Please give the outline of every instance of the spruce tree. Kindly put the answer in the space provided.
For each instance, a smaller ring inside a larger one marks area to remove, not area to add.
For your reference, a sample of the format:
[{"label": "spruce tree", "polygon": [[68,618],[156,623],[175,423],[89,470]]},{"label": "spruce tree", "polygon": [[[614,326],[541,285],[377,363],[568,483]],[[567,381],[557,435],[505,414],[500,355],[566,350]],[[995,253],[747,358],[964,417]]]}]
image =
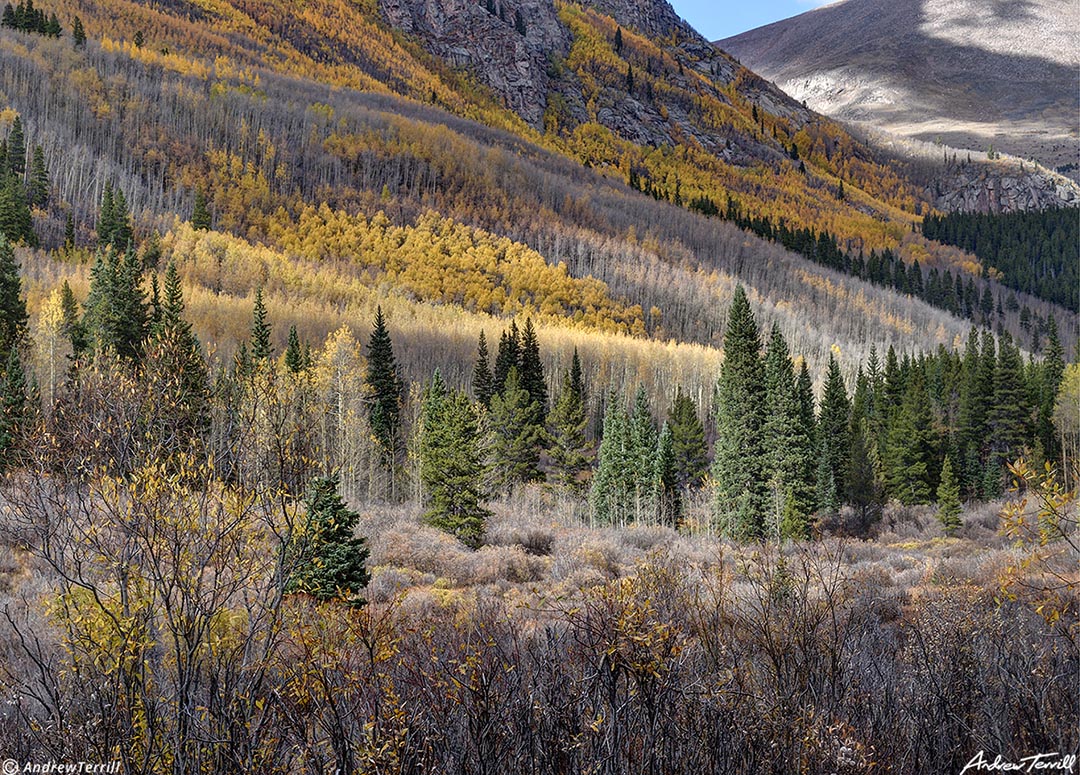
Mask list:
[{"label": "spruce tree", "polygon": [[118,187],[114,192],[114,203],[110,243],[115,251],[126,251],[133,246],[133,232],[130,214],[125,196]]},{"label": "spruce tree", "polygon": [[20,115],[16,115],[13,120],[12,126],[7,139],[7,167],[14,174],[21,177],[26,171],[26,159],[27,155],[24,131]]},{"label": "spruce tree", "polygon": [[581,396],[575,386],[573,367],[570,372],[564,373],[559,393],[552,411],[548,416],[550,445],[549,452],[555,481],[571,492],[579,492],[589,465],[588,446],[585,433],[588,420]]},{"label": "spruce tree", "polygon": [[501,336],[496,358],[493,376],[494,380],[493,388],[495,393],[501,392],[505,384],[506,378],[510,368],[520,366],[520,336],[516,323],[512,321],[508,332],[504,331]]},{"label": "spruce tree", "polygon": [[400,416],[404,395],[403,386],[399,378],[391,338],[380,306],[377,310],[367,349],[368,362],[365,380],[367,395],[369,426],[381,452],[384,464],[389,471],[397,457],[399,444]]},{"label": "spruce tree", "polygon": [[541,480],[542,476],[539,470],[539,454],[543,430],[533,422],[536,412],[535,402],[520,383],[516,366],[509,371],[503,391],[492,397],[490,412],[491,440],[488,446],[490,458],[489,468],[492,474],[492,489],[496,492],[508,494],[517,484]]},{"label": "spruce tree", "polygon": [[[765,472],[769,489],[769,535],[775,538],[798,538],[806,535],[806,516],[810,513],[813,500],[810,483],[803,477],[809,461],[813,456],[813,438],[801,421],[800,404],[794,370],[786,342],[775,324],[766,351],[765,369],[766,385],[765,419],[763,429],[763,441],[767,467]],[[796,531],[795,536],[782,529],[785,515]]]},{"label": "spruce tree", "polygon": [[196,230],[209,230],[211,227],[211,215],[209,211],[205,194],[201,188],[196,188],[195,193],[193,211],[191,221],[192,227]]},{"label": "spruce tree", "polygon": [[673,434],[669,425],[666,421],[661,428],[655,452],[652,475],[653,485],[652,501],[656,504],[657,513],[660,523],[677,529],[682,523],[682,497],[677,474]]},{"label": "spruce tree", "polygon": [[74,16],[72,31],[73,41],[73,45],[77,48],[84,47],[87,39],[83,23],[80,17]]},{"label": "spruce tree", "polygon": [[62,333],[69,340],[72,350],[72,358],[77,359],[89,346],[86,333],[79,315],[79,305],[67,280],[61,285],[61,306],[63,314]]},{"label": "spruce tree", "polygon": [[908,505],[928,503],[935,486],[931,476],[936,464],[936,443],[928,397],[922,372],[915,369],[908,384],[902,403],[891,416],[887,435],[886,454],[883,461],[886,483],[889,495]]},{"label": "spruce tree", "polygon": [[698,415],[697,407],[692,398],[684,393],[679,386],[669,412],[667,422],[672,438],[672,446],[677,484],[684,491],[695,489],[701,486],[708,471],[708,450],[704,427]]},{"label": "spruce tree", "polygon": [[548,393],[541,359],[538,340],[531,318],[527,318],[521,338],[519,357],[520,366],[519,370],[520,384],[529,394],[534,405],[532,423],[542,427],[547,417],[548,405]]},{"label": "spruce tree", "polygon": [[999,472],[1006,465],[1022,455],[1025,447],[1030,441],[1029,431],[1033,414],[1024,375],[1023,364],[1019,350],[1007,333],[1000,339],[998,358],[994,375],[993,400],[989,415],[992,454],[991,463]]},{"label": "spruce tree", "polygon": [[89,342],[96,351],[110,350],[124,358],[134,360],[140,356],[147,333],[147,312],[144,294],[141,287],[142,277],[141,263],[132,248],[121,256],[111,251],[105,255],[98,253],[90,274],[90,291],[84,306],[83,325]]},{"label": "spruce tree", "polygon": [[33,229],[32,215],[24,186],[18,177],[10,172],[1,172],[0,177],[0,233],[13,243],[23,242],[31,247],[38,247],[38,238]]},{"label": "spruce tree", "polygon": [[633,472],[629,460],[629,440],[628,419],[621,395],[611,394],[608,400],[604,416],[603,429],[598,455],[597,467],[590,493],[590,502],[595,520],[602,524],[625,525],[631,520],[631,492]]},{"label": "spruce tree", "polygon": [[764,368],[761,360],[758,328],[743,288],[739,285],[735,291],[724,339],[724,357],[716,393],[717,437],[712,479],[716,482],[716,514],[720,531],[730,538],[745,539],[761,536],[764,524],[766,479],[762,433],[764,422],[765,393]]},{"label": "spruce tree", "polygon": [[116,229],[116,219],[113,187],[111,181],[106,181],[103,192],[96,229],[99,247],[104,247],[112,244],[113,235]]},{"label": "spruce tree", "polygon": [[250,351],[251,357],[254,361],[267,362],[273,355],[273,347],[271,343],[272,328],[267,319],[267,312],[263,297],[263,290],[261,287],[256,289],[253,311],[253,320],[250,332]]},{"label": "spruce tree", "polygon": [[820,470],[826,478],[819,483],[819,492],[826,492],[835,487],[836,503],[844,503],[846,496],[844,488],[848,480],[848,466],[851,456],[851,408],[840,368],[834,356],[830,355],[818,422],[818,453],[823,462]]},{"label": "spruce tree", "polygon": [[657,449],[658,436],[644,385],[639,385],[635,395],[634,406],[628,419],[627,436],[627,461],[631,484],[634,518],[638,520],[651,518],[656,513],[655,490],[652,474],[654,469]]},{"label": "spruce tree", "polygon": [[292,374],[299,374],[304,368],[304,358],[303,351],[295,324],[291,324],[289,329],[286,350],[284,356],[284,362],[287,370]]},{"label": "spruce tree", "polygon": [[1059,390],[1064,378],[1065,368],[1064,351],[1060,341],[1056,319],[1050,314],[1047,324],[1047,343],[1038,377],[1038,408],[1037,435],[1047,459],[1058,459],[1059,441],[1053,422],[1053,414]]},{"label": "spruce tree", "polygon": [[27,185],[27,198],[29,205],[43,210],[48,204],[50,189],[50,180],[48,171],[45,164],[43,150],[40,145],[35,145]]},{"label": "spruce tree", "polygon": [[291,573],[285,588],[287,593],[304,592],[321,601],[340,599],[354,606],[361,606],[365,602],[359,595],[370,580],[365,565],[368,555],[365,539],[353,535],[360,516],[346,506],[339,493],[339,481],[337,475],[330,477],[317,477],[311,483],[305,498],[305,519],[299,535],[293,537],[290,554],[292,564]]},{"label": "spruce tree", "polygon": [[17,349],[13,348],[8,353],[0,386],[0,474],[11,467],[14,461],[12,452],[23,431],[29,408],[27,381]]},{"label": "spruce tree", "polygon": [[22,289],[19,271],[11,244],[0,233],[0,363],[6,363],[10,354],[18,345],[26,330],[28,319],[26,305],[22,295]]},{"label": "spruce tree", "polygon": [[962,510],[962,504],[960,498],[960,488],[959,483],[954,473],[950,457],[946,456],[941,470],[940,481],[937,490],[938,517],[947,535],[953,535],[962,525],[960,517]]},{"label": "spruce tree", "polygon": [[614,49],[616,53],[621,53],[623,46],[623,36],[622,32],[621,27],[617,27],[614,38]]},{"label": "spruce tree", "polygon": [[181,283],[175,262],[170,261],[166,270],[163,299],[148,341],[145,364],[148,384],[154,395],[152,414],[153,422],[165,444],[182,447],[202,434],[210,423],[210,385],[206,361],[199,341],[184,315],[185,308]]},{"label": "spruce tree", "polygon": [[483,504],[481,489],[483,466],[480,458],[477,419],[472,404],[463,393],[447,390],[437,370],[423,396],[419,434],[419,467],[425,521],[453,535],[470,547],[477,548],[483,540],[486,519],[490,514]]},{"label": "spruce tree", "polygon": [[869,420],[865,418],[857,419],[853,418],[851,433],[851,451],[847,471],[847,478],[844,489],[847,494],[847,500],[854,510],[856,522],[849,527],[855,535],[863,536],[874,523],[880,518],[884,502],[885,491],[881,473],[881,464],[876,445],[873,440]]},{"label": "spruce tree", "polygon": [[494,382],[489,363],[489,355],[485,333],[481,330],[478,341],[477,356],[473,373],[473,393],[476,400],[485,407],[489,407],[494,390]]}]

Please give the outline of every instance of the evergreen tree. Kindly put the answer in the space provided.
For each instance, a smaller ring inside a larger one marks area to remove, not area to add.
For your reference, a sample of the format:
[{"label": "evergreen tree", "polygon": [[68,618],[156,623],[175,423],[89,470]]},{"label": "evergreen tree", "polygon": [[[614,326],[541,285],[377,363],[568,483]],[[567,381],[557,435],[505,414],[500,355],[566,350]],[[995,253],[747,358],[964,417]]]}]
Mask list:
[{"label": "evergreen tree", "polygon": [[520,336],[516,323],[512,321],[508,332],[504,331],[501,336],[494,369],[494,392],[501,392],[505,384],[507,375],[511,367],[518,367],[520,363]]},{"label": "evergreen tree", "polygon": [[628,420],[627,433],[627,451],[626,460],[630,479],[634,517],[638,520],[649,518],[655,514],[656,504],[653,498],[655,491],[652,477],[656,457],[658,437],[653,417],[649,405],[647,392],[643,384],[638,386],[633,408]]},{"label": "evergreen tree", "polygon": [[111,251],[106,255],[98,254],[91,272],[90,290],[85,305],[83,324],[89,343],[98,351],[110,350],[123,357],[133,361],[140,356],[147,333],[147,308],[141,285],[142,280],[141,265],[133,249],[129,249],[123,256]]},{"label": "evergreen tree", "polygon": [[669,425],[666,421],[661,429],[657,444],[653,466],[653,487],[652,500],[656,505],[658,517],[661,523],[673,528],[678,528],[682,521],[682,498],[677,473],[673,434]]},{"label": "evergreen tree", "polygon": [[999,342],[999,352],[994,376],[992,405],[989,414],[991,442],[991,463],[1000,473],[1006,464],[1021,456],[1030,439],[1028,431],[1031,425],[1032,409],[1029,399],[1020,352],[1007,333]]},{"label": "evergreen tree", "polygon": [[29,406],[27,381],[17,349],[13,348],[8,354],[2,380],[0,380],[0,474],[10,468],[14,464],[12,450],[20,436],[27,417]]},{"label": "evergreen tree", "polygon": [[304,370],[304,356],[303,351],[295,324],[291,324],[289,329],[286,350],[284,356],[285,365],[288,371],[294,375],[299,373]]},{"label": "evergreen tree", "polygon": [[77,48],[85,46],[87,40],[85,30],[81,18],[75,15],[73,22],[72,34],[73,36],[73,45]]},{"label": "evergreen tree", "polygon": [[[798,407],[798,421],[801,428],[801,433],[812,450],[816,450],[818,434],[812,383],[805,359],[801,364],[796,384],[796,392]],[[803,492],[807,494],[806,514],[813,513],[819,506],[816,498],[817,464],[814,453],[806,456],[799,474]]]},{"label": "evergreen tree", "polygon": [[613,394],[609,398],[604,416],[603,428],[596,469],[590,493],[590,498],[594,519],[599,523],[624,526],[629,522],[632,516],[632,500],[631,493],[633,472],[629,460],[629,440],[628,419],[621,396]]},{"label": "evergreen tree", "polygon": [[704,427],[698,415],[697,407],[692,398],[684,393],[679,386],[668,414],[667,424],[672,437],[672,446],[673,462],[677,483],[680,489],[684,491],[700,487],[708,470],[708,450]]},{"label": "evergreen tree", "polygon": [[437,370],[424,395],[420,420],[419,463],[424,518],[428,523],[453,535],[474,549],[482,542],[488,511],[483,505],[480,491],[483,469],[479,449],[477,420],[472,404],[463,393],[447,390]]},{"label": "evergreen tree", "polygon": [[0,26],[8,28],[16,28],[16,20],[15,11],[13,7],[10,3],[6,3],[3,10],[2,17],[0,17]]},{"label": "evergreen tree", "polygon": [[880,518],[884,502],[885,491],[881,475],[881,466],[877,451],[877,447],[871,436],[869,420],[865,418],[853,419],[851,434],[851,452],[847,472],[847,479],[844,487],[848,501],[853,508],[855,516],[855,523],[849,527],[855,535],[865,535],[869,528]]},{"label": "evergreen tree", "polygon": [[119,188],[114,190],[114,205],[110,243],[115,251],[125,251],[132,247],[133,241],[133,232],[130,215],[125,196]]},{"label": "evergreen tree", "polygon": [[7,139],[7,167],[14,174],[18,176],[24,175],[26,171],[26,159],[27,155],[24,131],[20,115],[16,115],[13,120],[12,126]]},{"label": "evergreen tree", "polygon": [[489,449],[492,487],[495,492],[509,493],[515,485],[543,479],[539,469],[539,453],[543,430],[533,422],[536,410],[535,404],[528,392],[520,384],[516,367],[510,369],[503,392],[492,397],[490,412],[491,438]]},{"label": "evergreen tree", "polygon": [[616,53],[621,54],[623,46],[623,36],[622,32],[621,27],[617,27],[615,34],[614,41],[614,49]]},{"label": "evergreen tree", "polygon": [[626,91],[631,94],[633,93],[634,89],[634,76],[632,66],[628,64],[625,81],[626,83]]},{"label": "evergreen tree", "polygon": [[934,488],[931,476],[936,464],[935,441],[928,395],[925,388],[925,383],[921,370],[915,370],[908,385],[902,402],[890,419],[884,464],[888,494],[907,505],[928,503]]},{"label": "evergreen tree", "polygon": [[113,187],[111,181],[106,181],[103,192],[96,229],[98,240],[98,245],[102,247],[112,244],[113,235],[116,229],[116,219]]},{"label": "evergreen tree", "polygon": [[369,425],[382,453],[385,466],[390,470],[398,454],[401,409],[404,397],[404,388],[398,376],[391,338],[380,305],[377,309],[372,332],[368,344],[368,361],[365,382],[368,394]]},{"label": "evergreen tree", "polygon": [[[561,388],[553,409],[548,418],[550,445],[549,453],[556,482],[572,492],[579,491],[589,463],[588,448],[585,433],[588,420],[580,392],[575,386],[573,366],[571,371],[563,375]],[[580,381],[580,365],[577,361],[575,352],[575,362]]]},{"label": "evergreen tree", "polygon": [[950,457],[946,456],[941,470],[940,481],[937,490],[938,517],[947,535],[953,535],[962,525],[960,517],[962,511],[959,483],[954,473]]},{"label": "evergreen tree", "polygon": [[263,291],[261,287],[256,289],[253,311],[253,320],[250,332],[250,352],[252,360],[266,362],[273,356],[273,347],[271,341],[272,328],[267,319],[267,312],[263,297]]},{"label": "evergreen tree", "polygon": [[6,363],[10,355],[16,348],[26,330],[28,318],[25,302],[22,296],[22,289],[19,271],[11,244],[0,233],[0,362]]},{"label": "evergreen tree", "polygon": [[823,463],[819,470],[826,478],[819,482],[819,492],[830,492],[835,487],[835,503],[843,503],[847,497],[844,488],[848,480],[848,467],[851,457],[851,408],[840,368],[834,356],[830,355],[818,422],[818,453]]},{"label": "evergreen tree", "polygon": [[1057,459],[1059,443],[1053,422],[1053,414],[1059,390],[1064,378],[1065,368],[1064,351],[1059,338],[1057,323],[1054,316],[1050,315],[1047,324],[1047,341],[1038,381],[1039,385],[1037,435],[1047,459]]},{"label": "evergreen tree", "polygon": [[489,354],[485,334],[482,329],[478,341],[477,357],[473,374],[473,391],[475,399],[485,407],[489,407],[494,391],[494,380],[489,363]]},{"label": "evergreen tree", "polygon": [[211,215],[209,211],[205,194],[201,188],[196,188],[191,223],[192,227],[196,230],[209,230],[211,227]]},{"label": "evergreen tree", "polygon": [[717,438],[713,468],[713,478],[716,484],[716,515],[722,533],[736,539],[754,538],[762,534],[765,509],[765,460],[761,442],[764,422],[765,384],[758,329],[743,288],[739,285],[735,291],[724,339],[724,357],[716,393]]},{"label": "evergreen tree", "polygon": [[520,384],[528,393],[534,405],[532,418],[533,424],[542,427],[547,417],[548,405],[548,393],[536,333],[530,317],[526,321],[524,330],[522,334],[519,355],[519,370]]},{"label": "evergreen tree", "polygon": [[341,599],[354,606],[361,606],[365,602],[359,595],[370,579],[365,565],[368,555],[365,539],[353,535],[360,515],[346,507],[339,493],[339,479],[334,477],[317,477],[310,484],[305,500],[306,513],[303,527],[298,537],[294,537],[291,551],[293,566],[286,588],[287,593],[304,592],[321,601]]},{"label": "evergreen tree", "polygon": [[570,389],[583,408],[587,405],[587,399],[581,362],[577,348],[575,347],[573,352],[570,373]]},{"label": "evergreen tree", "polygon": [[184,315],[185,308],[181,283],[175,262],[170,261],[166,270],[163,299],[147,345],[145,373],[153,395],[152,422],[165,444],[182,447],[202,434],[210,423],[210,387],[207,366],[200,343]]},{"label": "evergreen tree", "polygon": [[27,186],[27,200],[31,206],[43,209],[48,205],[50,189],[50,177],[45,164],[43,150],[40,145],[36,145],[34,149]]},{"label": "evergreen tree", "polygon": [[0,177],[0,234],[6,237],[8,241],[14,243],[23,242],[31,247],[36,247],[38,243],[37,236],[33,229],[32,215],[24,186],[17,176],[10,172],[1,172]]},{"label": "evergreen tree", "polygon": [[[810,512],[813,500],[809,482],[804,479],[808,461],[813,455],[813,439],[800,420],[800,408],[795,373],[786,342],[778,326],[774,325],[766,351],[765,369],[766,389],[765,419],[763,429],[764,451],[766,455],[766,473],[770,496],[768,534],[774,538],[789,537],[806,537],[806,517]],[[786,534],[782,527],[786,515],[789,523],[796,529],[797,535]]]}]

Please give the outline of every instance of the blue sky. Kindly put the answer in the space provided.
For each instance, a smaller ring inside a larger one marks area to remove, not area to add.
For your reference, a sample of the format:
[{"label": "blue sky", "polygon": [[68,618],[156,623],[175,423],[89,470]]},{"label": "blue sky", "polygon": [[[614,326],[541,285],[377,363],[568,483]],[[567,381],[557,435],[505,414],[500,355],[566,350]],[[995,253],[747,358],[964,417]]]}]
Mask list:
[{"label": "blue sky", "polygon": [[796,15],[825,4],[828,0],[727,0],[723,3],[716,0],[670,0],[676,11],[709,40],[719,40],[785,18]]}]

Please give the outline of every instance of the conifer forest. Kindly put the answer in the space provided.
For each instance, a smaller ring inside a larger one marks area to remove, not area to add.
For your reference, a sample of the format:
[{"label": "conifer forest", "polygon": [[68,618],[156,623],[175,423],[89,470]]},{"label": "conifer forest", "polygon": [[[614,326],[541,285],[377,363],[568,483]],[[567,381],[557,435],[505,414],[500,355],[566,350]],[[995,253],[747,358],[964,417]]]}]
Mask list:
[{"label": "conifer forest", "polygon": [[[663,0],[417,2],[242,0],[21,0],[4,5],[0,30],[0,757],[3,772],[577,775],[960,773],[973,761],[1072,763],[1080,749],[1080,317],[1080,211],[1075,207],[945,212],[907,164],[780,91],[700,36]],[[986,172],[1039,167],[998,155]]]}]

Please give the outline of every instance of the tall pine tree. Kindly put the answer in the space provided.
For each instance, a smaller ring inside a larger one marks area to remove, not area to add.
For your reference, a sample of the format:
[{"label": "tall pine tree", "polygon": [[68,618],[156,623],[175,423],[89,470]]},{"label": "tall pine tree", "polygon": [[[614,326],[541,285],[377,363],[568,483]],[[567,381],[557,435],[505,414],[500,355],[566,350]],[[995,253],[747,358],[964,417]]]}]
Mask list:
[{"label": "tall pine tree", "polygon": [[478,341],[477,356],[473,373],[473,393],[476,400],[485,407],[489,407],[494,391],[494,381],[489,362],[489,353],[485,333],[481,330]]},{"label": "tall pine tree", "polygon": [[728,317],[724,341],[724,357],[716,393],[717,435],[713,473],[716,490],[715,510],[719,528],[723,534],[736,539],[756,538],[762,534],[766,507],[765,457],[762,442],[765,401],[764,367],[760,355],[760,342],[758,329],[743,287],[737,286]]},{"label": "tall pine tree", "polygon": [[368,360],[365,383],[368,392],[367,399],[369,424],[373,435],[380,449],[384,465],[391,471],[398,456],[400,424],[400,416],[404,395],[403,385],[397,373],[397,366],[392,343],[380,305],[377,310],[367,349]]},{"label": "tall pine tree", "polygon": [[18,345],[26,329],[28,318],[26,306],[21,291],[22,290],[18,267],[11,244],[0,233],[0,363],[6,363],[10,354]]}]

